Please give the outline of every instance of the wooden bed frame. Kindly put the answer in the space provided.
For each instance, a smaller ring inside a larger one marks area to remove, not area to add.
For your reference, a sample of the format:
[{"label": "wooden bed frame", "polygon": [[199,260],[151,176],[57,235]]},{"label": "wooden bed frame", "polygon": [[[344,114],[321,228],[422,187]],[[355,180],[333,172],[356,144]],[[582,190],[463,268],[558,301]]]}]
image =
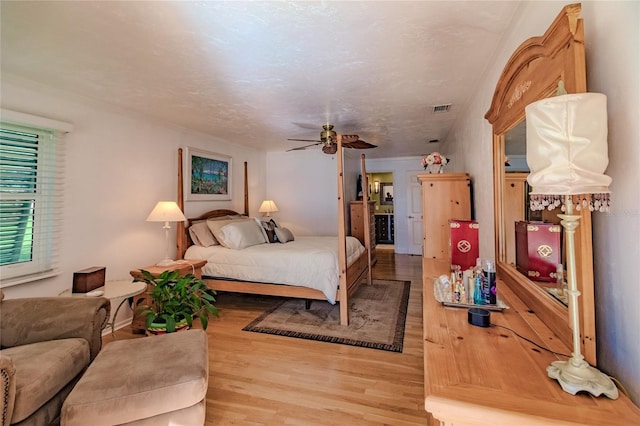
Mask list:
[{"label": "wooden bed frame", "polygon": [[[363,203],[364,209],[365,251],[357,260],[347,267],[346,252],[346,233],[345,206],[343,186],[343,166],[342,155],[337,155],[338,171],[338,230],[339,250],[338,257],[339,261],[338,268],[340,276],[338,289],[335,299],[340,308],[340,325],[348,325],[349,320],[348,311],[348,298],[355,292],[366,276],[367,283],[371,285],[371,256],[370,249],[371,245],[369,227],[369,203]],[[326,301],[326,297],[321,291],[307,287],[278,284],[261,283],[233,280],[214,279],[205,277],[208,287],[218,291],[223,291],[297,298]],[[195,221],[230,215],[237,215],[238,212],[227,209],[219,209],[206,212],[194,218],[188,218],[186,227],[181,221],[177,227],[177,258],[182,259],[187,249],[192,243],[187,229]],[[183,173],[183,151],[181,147],[178,151],[178,205],[184,212]],[[249,215],[248,197],[247,162],[244,162],[244,215]],[[361,155],[362,180],[362,187],[367,188],[367,181],[365,163],[365,154]],[[342,153],[341,136],[338,135],[338,153]]]}]

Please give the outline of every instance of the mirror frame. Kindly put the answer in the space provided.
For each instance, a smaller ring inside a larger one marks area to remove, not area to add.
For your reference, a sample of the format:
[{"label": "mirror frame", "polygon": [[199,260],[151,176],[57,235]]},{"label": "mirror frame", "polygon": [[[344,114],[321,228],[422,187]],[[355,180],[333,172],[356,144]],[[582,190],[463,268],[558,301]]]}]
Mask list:
[{"label": "mirror frame", "polygon": [[[492,124],[493,134],[495,249],[497,271],[499,276],[523,301],[559,338],[568,348],[573,348],[572,332],[570,327],[568,309],[527,277],[517,271],[515,265],[506,262],[505,229],[503,202],[505,133],[525,119],[525,106],[540,99],[555,95],[559,81],[563,81],[568,93],[586,93],[586,74],[583,20],[579,18],[581,4],[573,4],[564,7],[544,35],[528,39],[517,48],[505,66],[496,86],[491,106],[485,117]],[[581,295],[578,300],[581,331],[582,354],[589,363],[596,366],[596,339],[593,274],[592,230],[591,215],[588,209],[582,209],[580,223],[576,231],[576,277]]]}]

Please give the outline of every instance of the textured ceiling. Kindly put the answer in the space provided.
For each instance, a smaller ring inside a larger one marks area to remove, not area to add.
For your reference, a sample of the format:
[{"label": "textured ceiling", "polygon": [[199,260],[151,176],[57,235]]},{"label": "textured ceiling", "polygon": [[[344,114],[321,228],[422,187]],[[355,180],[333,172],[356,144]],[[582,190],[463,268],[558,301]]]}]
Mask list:
[{"label": "textured ceiling", "polygon": [[[367,152],[368,157],[420,155],[433,151],[437,144],[428,144],[429,139],[443,139],[473,93],[517,7],[517,2],[505,1],[272,2],[172,1],[70,2],[1,1],[1,71],[137,111],[240,144],[267,150],[282,150],[303,145],[286,138],[316,139],[324,123],[331,123],[339,133],[354,133],[380,147]],[[433,105],[452,104],[448,113],[432,113]]]}]

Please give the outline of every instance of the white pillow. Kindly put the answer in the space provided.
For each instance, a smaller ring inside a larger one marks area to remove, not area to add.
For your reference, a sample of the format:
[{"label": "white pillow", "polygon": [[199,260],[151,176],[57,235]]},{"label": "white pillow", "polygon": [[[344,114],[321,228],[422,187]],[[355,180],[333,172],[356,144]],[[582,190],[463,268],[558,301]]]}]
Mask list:
[{"label": "white pillow", "polygon": [[266,243],[261,227],[255,220],[248,220],[246,221],[237,221],[229,223],[220,228],[217,238],[221,245],[231,249],[243,249],[254,245]]},{"label": "white pillow", "polygon": [[189,233],[192,240],[194,244],[200,246],[207,247],[218,244],[217,240],[216,240],[211,231],[207,225],[206,221],[201,221],[195,222],[189,227]]},{"label": "white pillow", "polygon": [[294,237],[291,231],[287,228],[277,227],[274,231],[280,243],[286,243],[290,241],[294,241]]},{"label": "white pillow", "polygon": [[221,228],[226,225],[234,222],[252,220],[247,217],[242,217],[234,218],[224,217],[222,218],[211,218],[206,221],[208,227],[212,233],[216,240],[220,241],[219,236]]}]

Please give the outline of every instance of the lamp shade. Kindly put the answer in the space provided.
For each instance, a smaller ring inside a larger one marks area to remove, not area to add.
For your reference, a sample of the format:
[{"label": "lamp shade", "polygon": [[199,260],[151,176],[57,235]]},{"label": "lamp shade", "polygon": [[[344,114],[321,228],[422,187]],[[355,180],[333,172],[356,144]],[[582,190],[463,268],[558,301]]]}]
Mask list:
[{"label": "lamp shade", "polygon": [[172,201],[159,201],[147,218],[146,221],[157,222],[181,222],[186,220],[186,218],[178,206],[176,202]]},{"label": "lamp shade", "polygon": [[608,165],[607,138],[607,119],[606,96],[598,93],[582,93],[551,97],[532,103],[525,108],[526,118],[526,128],[527,162],[531,172],[526,180],[532,187],[532,194],[564,195],[587,194],[607,194],[611,178],[603,173]]},{"label": "lamp shade", "polygon": [[259,209],[260,214],[261,213],[270,213],[279,211],[279,210],[277,206],[273,200],[266,200],[264,201],[263,201]]}]

